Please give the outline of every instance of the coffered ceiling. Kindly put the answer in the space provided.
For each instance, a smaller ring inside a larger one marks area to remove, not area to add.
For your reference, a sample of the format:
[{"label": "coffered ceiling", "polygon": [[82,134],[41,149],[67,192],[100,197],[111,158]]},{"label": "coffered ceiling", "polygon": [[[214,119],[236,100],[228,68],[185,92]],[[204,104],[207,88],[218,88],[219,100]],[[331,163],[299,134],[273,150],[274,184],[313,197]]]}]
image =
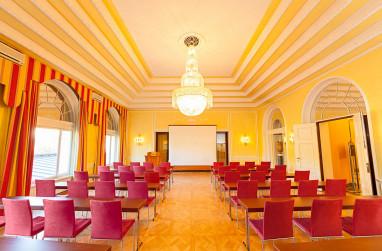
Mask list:
[{"label": "coffered ceiling", "polygon": [[180,86],[180,77],[184,71],[185,51],[179,40],[187,32],[197,32],[206,40],[199,52],[199,70],[205,78],[205,86],[213,91],[214,107],[257,107],[271,101],[376,48],[382,44],[382,1],[318,0],[295,1],[289,0],[211,0],[207,1],[159,0],[0,0],[0,39],[23,51],[28,51],[44,59],[69,75],[80,80],[130,108],[171,108],[171,91]]}]

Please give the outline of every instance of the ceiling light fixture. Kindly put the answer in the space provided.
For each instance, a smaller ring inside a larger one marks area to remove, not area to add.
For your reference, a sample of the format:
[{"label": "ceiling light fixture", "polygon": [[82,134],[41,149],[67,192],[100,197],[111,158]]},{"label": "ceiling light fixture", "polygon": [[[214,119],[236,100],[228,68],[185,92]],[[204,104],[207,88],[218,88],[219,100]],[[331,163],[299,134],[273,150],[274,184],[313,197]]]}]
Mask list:
[{"label": "ceiling light fixture", "polygon": [[181,110],[179,111],[187,116],[196,116],[201,114],[204,110],[212,107],[212,92],[208,89],[204,87],[204,81],[202,75],[198,71],[198,65],[196,53],[196,49],[200,42],[200,40],[196,35],[185,36],[184,43],[188,48],[188,54],[186,62],[186,71],[183,75],[181,79],[181,87],[173,91],[172,96],[172,104],[173,108]]}]

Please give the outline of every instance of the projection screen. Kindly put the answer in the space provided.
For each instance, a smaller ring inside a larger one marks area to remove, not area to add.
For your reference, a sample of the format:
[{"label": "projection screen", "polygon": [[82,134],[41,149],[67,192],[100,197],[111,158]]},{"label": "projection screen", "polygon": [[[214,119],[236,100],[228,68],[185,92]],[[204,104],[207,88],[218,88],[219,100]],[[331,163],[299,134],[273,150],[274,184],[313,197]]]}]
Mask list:
[{"label": "projection screen", "polygon": [[212,163],[216,161],[216,126],[169,126],[169,160],[172,165],[176,165],[180,166],[185,165],[212,165]]}]

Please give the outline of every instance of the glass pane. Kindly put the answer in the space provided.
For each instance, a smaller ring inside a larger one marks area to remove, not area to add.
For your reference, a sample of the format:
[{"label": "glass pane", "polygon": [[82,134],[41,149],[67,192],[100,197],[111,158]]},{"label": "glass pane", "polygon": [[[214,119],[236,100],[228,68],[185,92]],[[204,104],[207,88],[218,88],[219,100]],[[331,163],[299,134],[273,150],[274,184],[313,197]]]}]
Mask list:
[{"label": "glass pane", "polygon": [[224,162],[225,164],[229,164],[227,162],[227,154],[226,147],[227,149],[226,140],[226,132],[218,132],[217,135],[217,161],[220,162]]},{"label": "glass pane", "polygon": [[107,166],[108,164],[112,164],[110,162],[110,150],[111,140],[111,136],[107,135],[106,136],[106,162]]},{"label": "glass pane", "polygon": [[56,176],[57,162],[58,150],[59,140],[59,136],[60,130],[56,129],[36,128],[35,139],[35,147],[33,167],[32,176],[32,180],[39,179]]},{"label": "glass pane", "polygon": [[110,148],[111,148],[110,157],[110,164],[112,164],[115,160],[116,162],[115,154],[116,140],[116,136],[111,136],[111,141],[110,145],[111,143]]},{"label": "glass pane", "polygon": [[156,135],[156,151],[160,153],[160,155],[162,158],[162,162],[166,162],[169,160],[167,159],[168,153],[168,133],[166,132],[157,132]]},{"label": "glass pane", "polygon": [[59,161],[59,166],[58,175],[67,174],[69,174],[70,162],[71,148],[71,144],[72,132],[70,131],[62,131],[61,142],[60,154]]}]

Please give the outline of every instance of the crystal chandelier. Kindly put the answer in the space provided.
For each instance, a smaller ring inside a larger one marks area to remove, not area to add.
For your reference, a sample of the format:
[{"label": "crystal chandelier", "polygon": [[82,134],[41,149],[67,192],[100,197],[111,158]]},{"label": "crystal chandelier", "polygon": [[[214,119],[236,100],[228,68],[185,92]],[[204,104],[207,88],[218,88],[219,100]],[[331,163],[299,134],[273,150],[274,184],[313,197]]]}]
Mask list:
[{"label": "crystal chandelier", "polygon": [[204,87],[204,81],[202,75],[198,71],[198,64],[196,54],[196,48],[199,43],[199,38],[195,36],[189,36],[185,38],[184,43],[188,48],[188,54],[186,64],[186,71],[183,75],[181,79],[181,87],[173,91],[172,96],[172,104],[173,108],[177,109],[179,108],[180,112],[187,116],[196,116],[201,114],[204,110],[212,107],[212,92],[208,89]]}]

